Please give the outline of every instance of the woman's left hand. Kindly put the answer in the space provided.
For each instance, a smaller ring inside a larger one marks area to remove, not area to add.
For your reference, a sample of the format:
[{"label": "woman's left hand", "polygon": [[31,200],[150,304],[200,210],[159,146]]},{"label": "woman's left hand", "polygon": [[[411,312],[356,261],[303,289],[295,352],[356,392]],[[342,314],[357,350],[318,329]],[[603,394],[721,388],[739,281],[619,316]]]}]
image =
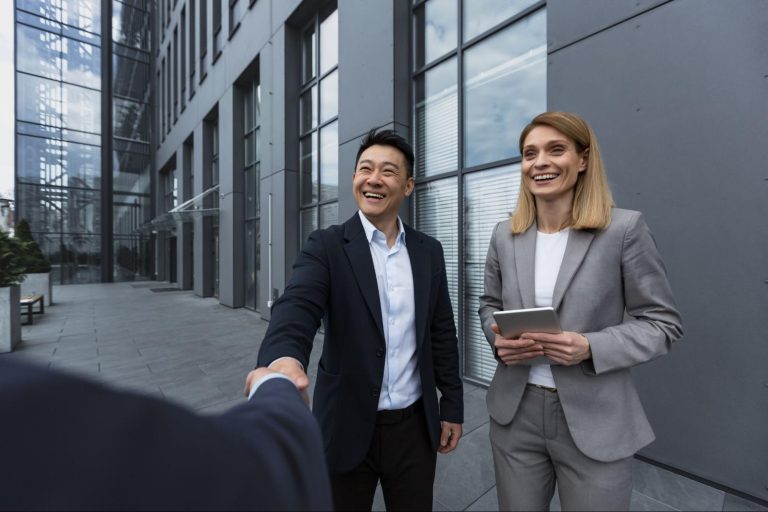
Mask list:
[{"label": "woman's left hand", "polygon": [[539,333],[524,333],[519,337],[534,340],[542,345],[544,350],[544,355],[556,363],[566,366],[575,365],[592,357],[589,341],[586,336],[575,332],[565,331],[559,334]]}]

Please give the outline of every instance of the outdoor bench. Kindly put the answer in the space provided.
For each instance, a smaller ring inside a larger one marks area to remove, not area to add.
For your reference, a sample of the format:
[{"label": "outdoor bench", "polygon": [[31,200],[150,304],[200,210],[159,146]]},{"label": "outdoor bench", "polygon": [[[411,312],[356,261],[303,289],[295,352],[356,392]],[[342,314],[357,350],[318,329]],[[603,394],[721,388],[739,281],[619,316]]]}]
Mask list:
[{"label": "outdoor bench", "polygon": [[[27,321],[24,325],[29,325],[33,323],[33,314],[44,314],[44,295],[40,294],[34,294],[32,295],[28,295],[21,297],[20,302],[21,306],[24,307],[26,306],[26,311],[22,311],[22,315],[27,315]],[[35,303],[39,303],[39,311],[34,311],[33,307]]]}]

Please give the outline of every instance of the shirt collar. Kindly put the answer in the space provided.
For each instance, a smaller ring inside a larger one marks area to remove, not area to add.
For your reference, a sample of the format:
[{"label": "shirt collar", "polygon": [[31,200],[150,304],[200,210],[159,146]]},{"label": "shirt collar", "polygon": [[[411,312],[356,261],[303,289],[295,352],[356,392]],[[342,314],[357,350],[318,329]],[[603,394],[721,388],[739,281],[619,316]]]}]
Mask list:
[{"label": "shirt collar", "polygon": [[[383,238],[385,234],[375,227],[359,209],[358,213],[364,229],[368,242],[371,243],[375,232],[379,232]],[[401,219],[398,217],[397,222],[398,220],[399,231],[397,239],[405,243],[405,234],[404,225]]]}]

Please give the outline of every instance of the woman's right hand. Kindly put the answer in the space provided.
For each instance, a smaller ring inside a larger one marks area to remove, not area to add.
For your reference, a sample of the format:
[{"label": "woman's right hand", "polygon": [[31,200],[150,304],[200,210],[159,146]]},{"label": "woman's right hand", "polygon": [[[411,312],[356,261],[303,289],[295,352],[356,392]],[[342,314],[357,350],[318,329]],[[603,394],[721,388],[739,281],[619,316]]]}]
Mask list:
[{"label": "woman's right hand", "polygon": [[501,336],[500,330],[497,324],[492,324],[491,329],[496,335],[494,343],[497,354],[505,365],[519,364],[533,358],[544,355],[543,346],[533,340],[521,338],[513,339],[508,339]]}]

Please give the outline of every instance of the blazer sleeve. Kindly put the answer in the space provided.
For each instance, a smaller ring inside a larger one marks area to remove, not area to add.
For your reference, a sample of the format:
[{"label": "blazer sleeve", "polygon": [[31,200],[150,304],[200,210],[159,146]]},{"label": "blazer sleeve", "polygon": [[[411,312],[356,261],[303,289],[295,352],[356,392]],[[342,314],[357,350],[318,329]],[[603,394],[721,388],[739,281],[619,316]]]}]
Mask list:
[{"label": "blazer sleeve", "polygon": [[441,394],[440,401],[440,419],[453,423],[463,423],[463,385],[460,375],[457,334],[454,319],[453,310],[448,289],[444,257],[442,246],[438,243],[440,267],[439,286],[435,310],[430,327],[431,341],[436,385]]},{"label": "blazer sleeve", "polygon": [[491,325],[495,323],[493,317],[493,312],[503,310],[502,287],[502,280],[496,242],[497,234],[500,226],[506,223],[500,223],[496,225],[492,234],[486,258],[484,274],[484,292],[479,298],[479,307],[478,311],[480,318],[483,331],[496,359],[499,360],[494,342],[496,334],[491,330]]},{"label": "blazer sleeve", "polygon": [[294,265],[292,275],[283,294],[272,307],[269,327],[261,345],[258,357],[258,366],[267,366],[279,357],[290,356],[300,361],[304,368],[308,368],[309,358],[315,336],[325,313],[329,297],[330,279],[329,261],[322,237],[322,231],[318,230],[310,234]]},{"label": "blazer sleeve", "polygon": [[625,232],[621,258],[621,265],[626,313],[624,322],[595,332],[582,333],[589,339],[593,359],[581,363],[587,373],[598,374],[631,367],[655,358],[668,352],[672,343],[682,337],[682,321],[676,307],[671,288],[661,257],[651,233],[640,213],[631,219]]},{"label": "blazer sleeve", "polygon": [[[252,485],[263,490],[263,498],[257,506],[263,509],[286,510],[330,510],[332,506],[330,484],[319,426],[292,383],[283,379],[273,379],[263,383],[248,402],[231,410],[215,419],[223,429],[228,430],[238,439],[246,457],[259,466],[260,481],[253,481]],[[256,474],[243,475],[244,479],[255,478]]]}]

